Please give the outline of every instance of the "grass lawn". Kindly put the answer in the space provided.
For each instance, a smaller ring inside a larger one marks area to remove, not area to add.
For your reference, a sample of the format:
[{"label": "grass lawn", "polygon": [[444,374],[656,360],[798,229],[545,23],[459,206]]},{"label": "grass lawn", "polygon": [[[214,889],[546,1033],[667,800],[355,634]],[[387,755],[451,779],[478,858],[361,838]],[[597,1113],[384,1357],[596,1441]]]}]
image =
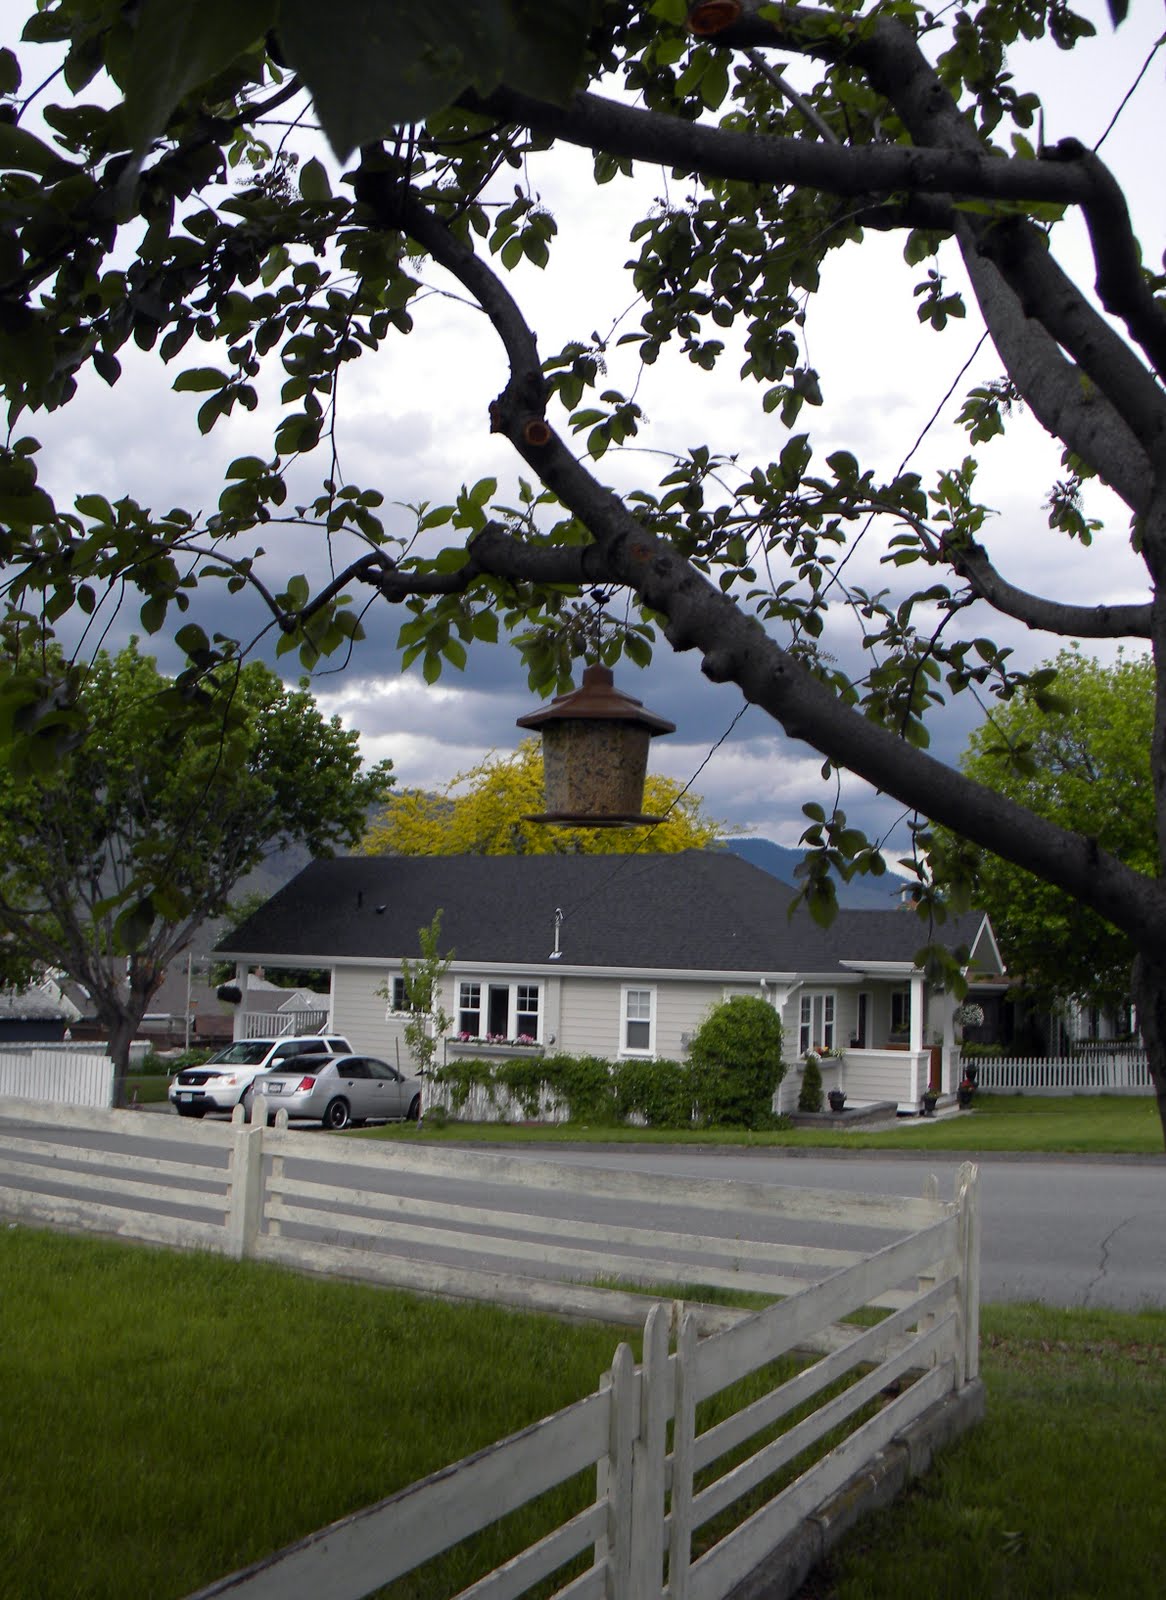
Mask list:
[{"label": "grass lawn", "polygon": [[[0,1597],[4,1600],[171,1600],[592,1390],[621,1335],[480,1307],[447,1306],[365,1286],[315,1280],[256,1265],[13,1228],[0,1230],[0,1427],[3,1437]],[[989,1421],[948,1453],[901,1504],[859,1529],[808,1593],[833,1600],[897,1600],[917,1594],[962,1599],[1158,1594],[1166,1512],[1160,1481],[1166,1434],[1166,1312],[1127,1315],[987,1307],[983,1318]],[[431,1574],[392,1592],[424,1600],[446,1593]]]},{"label": "grass lawn", "polygon": [[937,1119],[904,1118],[898,1127],[880,1133],[842,1132],[828,1128],[757,1132],[710,1129],[691,1131],[602,1126],[450,1123],[443,1128],[394,1125],[366,1131],[357,1137],[428,1139],[452,1142],[619,1143],[713,1146],[721,1145],[798,1148],[890,1149],[956,1151],[1073,1152],[1103,1154],[1164,1154],[1163,1133],[1153,1096],[1090,1095],[1057,1097],[980,1093],[973,1110]]}]

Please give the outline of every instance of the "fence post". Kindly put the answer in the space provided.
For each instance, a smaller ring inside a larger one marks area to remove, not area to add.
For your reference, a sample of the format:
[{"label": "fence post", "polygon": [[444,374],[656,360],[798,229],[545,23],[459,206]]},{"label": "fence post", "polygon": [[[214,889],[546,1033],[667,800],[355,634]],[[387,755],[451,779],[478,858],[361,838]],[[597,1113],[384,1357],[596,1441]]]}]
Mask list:
[{"label": "fence post", "polygon": [[262,1121],[246,1127],[244,1107],[237,1105],[232,1113],[233,1141],[231,1156],[227,1224],[227,1253],[239,1260],[252,1253],[260,1224],[262,1200],[262,1164],[264,1127]]},{"label": "fence post", "polygon": [[676,1354],[671,1495],[671,1530],[669,1556],[669,1600],[686,1600],[690,1590],[689,1577],[691,1555],[695,1425],[695,1377],[694,1370],[697,1341],[696,1320],[691,1312],[685,1312],[680,1323]]},{"label": "fence post", "polygon": [[642,1376],[640,1386],[639,1425],[633,1447],[630,1594],[638,1600],[659,1596],[663,1585],[663,1545],[669,1326],[670,1314],[663,1304],[655,1304],[649,1313],[644,1330]]},{"label": "fence post", "polygon": [[961,1252],[960,1277],[960,1301],[962,1332],[961,1382],[971,1382],[978,1378],[979,1366],[980,1245],[979,1168],[973,1163],[962,1163],[958,1173],[956,1197],[959,1207],[959,1227]]},{"label": "fence post", "polygon": [[[923,1199],[938,1204],[940,1196],[939,1181],[936,1174],[932,1173],[926,1177],[923,1189]],[[920,1274],[917,1281],[918,1291],[922,1294],[934,1288],[937,1277],[933,1274]],[[935,1313],[928,1313],[922,1317],[917,1325],[918,1332],[922,1332],[935,1326]],[[934,1351],[931,1358],[932,1365],[936,1365],[937,1355]]]},{"label": "fence post", "polygon": [[635,1363],[629,1346],[622,1342],[616,1350],[611,1369],[608,1461],[606,1474],[607,1508],[606,1548],[608,1571],[607,1600],[635,1600],[630,1587],[632,1512],[633,1445],[638,1428]]}]

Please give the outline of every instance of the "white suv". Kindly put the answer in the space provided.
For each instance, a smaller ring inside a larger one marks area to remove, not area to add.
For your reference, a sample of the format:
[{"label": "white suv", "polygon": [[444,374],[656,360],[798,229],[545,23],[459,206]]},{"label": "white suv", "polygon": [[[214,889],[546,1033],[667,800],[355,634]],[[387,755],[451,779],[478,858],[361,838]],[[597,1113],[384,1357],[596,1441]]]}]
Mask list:
[{"label": "white suv", "polygon": [[167,1095],[180,1116],[199,1118],[212,1111],[230,1112],[236,1104],[250,1105],[249,1091],[256,1075],[285,1065],[299,1054],[350,1053],[352,1048],[346,1037],[337,1034],[239,1040],[214,1055],[203,1065],[182,1070],[170,1082]]}]

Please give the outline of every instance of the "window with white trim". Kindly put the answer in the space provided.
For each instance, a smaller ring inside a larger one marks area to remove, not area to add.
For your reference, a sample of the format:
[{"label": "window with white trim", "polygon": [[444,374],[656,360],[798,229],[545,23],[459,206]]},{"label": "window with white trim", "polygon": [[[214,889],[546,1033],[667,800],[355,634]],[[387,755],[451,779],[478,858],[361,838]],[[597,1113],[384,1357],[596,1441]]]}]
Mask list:
[{"label": "window with white trim", "polygon": [[481,1033],[481,984],[463,981],[459,985],[458,1020],[458,1032],[477,1038]]},{"label": "window with white trim", "polygon": [[500,1042],[520,1039],[540,1043],[542,984],[525,982],[490,982],[462,980],[458,989],[458,1034],[466,1037]]},{"label": "window with white trim", "polygon": [[812,1049],[824,1050],[834,1048],[835,1030],[836,997],[833,992],[820,992],[808,991],[801,995],[800,1001],[798,1054],[802,1056]]},{"label": "window with white trim", "polygon": [[621,1051],[632,1054],[652,1054],[654,1047],[654,1025],[655,989],[624,986],[622,993],[622,1024]]}]

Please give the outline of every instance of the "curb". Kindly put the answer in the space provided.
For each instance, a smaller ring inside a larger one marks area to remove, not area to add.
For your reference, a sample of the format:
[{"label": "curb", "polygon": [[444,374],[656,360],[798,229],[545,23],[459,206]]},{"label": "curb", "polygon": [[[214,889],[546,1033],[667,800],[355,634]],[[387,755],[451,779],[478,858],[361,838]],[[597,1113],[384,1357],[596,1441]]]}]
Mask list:
[{"label": "curb", "polygon": [[984,1418],[986,1392],[978,1379],[939,1402],[903,1430],[869,1465],[852,1477],[836,1494],[768,1554],[755,1569],[729,1592],[726,1600],[792,1600],[812,1572],[864,1516],[888,1506],[913,1479],[925,1473],[936,1453]]}]

